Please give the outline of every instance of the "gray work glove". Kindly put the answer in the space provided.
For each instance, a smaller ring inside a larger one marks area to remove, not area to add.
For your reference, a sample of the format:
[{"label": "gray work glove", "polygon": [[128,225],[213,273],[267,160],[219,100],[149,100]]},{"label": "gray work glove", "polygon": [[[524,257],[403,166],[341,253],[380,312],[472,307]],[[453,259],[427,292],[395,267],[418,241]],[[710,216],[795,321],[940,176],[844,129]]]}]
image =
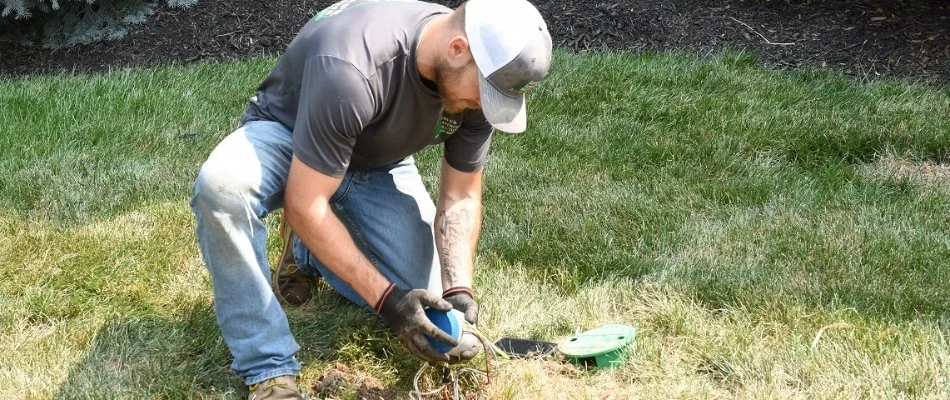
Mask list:
[{"label": "gray work glove", "polygon": [[463,313],[467,322],[472,325],[476,325],[478,317],[478,305],[474,299],[473,293],[471,289],[466,287],[456,287],[445,290],[443,293],[443,298],[451,304],[455,310],[457,310]]},{"label": "gray work glove", "polygon": [[427,362],[449,361],[449,357],[433,348],[427,338],[431,337],[453,347],[457,346],[457,341],[430,321],[423,310],[427,307],[440,311],[450,311],[453,305],[434,294],[422,289],[407,290],[391,285],[379,300],[376,308],[377,312],[384,320],[401,343],[415,356]]}]

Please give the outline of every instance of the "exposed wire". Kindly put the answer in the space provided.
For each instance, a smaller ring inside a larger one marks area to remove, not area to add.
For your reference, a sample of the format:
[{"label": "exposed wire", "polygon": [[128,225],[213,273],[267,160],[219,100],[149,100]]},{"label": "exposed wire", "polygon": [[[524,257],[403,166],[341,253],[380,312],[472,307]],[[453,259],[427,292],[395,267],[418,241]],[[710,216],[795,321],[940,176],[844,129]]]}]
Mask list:
[{"label": "exposed wire", "polygon": [[[436,387],[423,390],[420,385],[426,372],[432,364],[424,363],[416,373],[413,380],[413,389],[409,394],[411,399],[418,400],[441,395],[444,400],[464,400],[477,398],[480,393],[491,383],[499,366],[499,359],[509,359],[510,357],[491,343],[474,325],[464,324],[463,333],[471,333],[482,345],[485,362],[485,371],[468,366],[458,367],[446,364],[442,365],[442,376],[441,383]],[[468,394],[463,396],[463,385],[465,381],[470,381],[478,387],[473,390],[467,390]]]}]

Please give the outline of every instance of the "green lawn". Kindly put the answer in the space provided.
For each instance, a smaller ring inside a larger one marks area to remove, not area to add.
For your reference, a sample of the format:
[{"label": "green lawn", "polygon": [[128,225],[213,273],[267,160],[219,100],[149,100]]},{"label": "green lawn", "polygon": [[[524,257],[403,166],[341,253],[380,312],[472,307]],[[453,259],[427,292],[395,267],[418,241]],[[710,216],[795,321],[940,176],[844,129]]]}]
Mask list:
[{"label": "green lawn", "polygon": [[[479,328],[493,338],[511,336],[558,341],[577,332],[615,321],[634,325],[640,330],[632,358],[619,369],[585,371],[555,360],[506,362],[486,398],[950,398],[950,90],[895,82],[857,83],[832,73],[813,71],[779,72],[763,69],[748,55],[727,54],[707,59],[688,55],[576,54],[558,51],[549,78],[530,95],[529,131],[521,136],[496,135],[486,173],[485,214],[476,281],[483,310]],[[267,59],[85,75],[0,80],[0,382],[0,398],[239,398],[247,394],[228,367],[230,359],[214,320],[209,279],[198,254],[188,202],[190,186],[203,159],[235,125],[246,100],[275,61]],[[370,316],[325,292],[314,302],[288,313],[301,348],[304,387],[341,368],[405,397],[418,364]],[[431,190],[435,189],[440,150],[433,147],[416,159]],[[347,399],[358,396],[356,384],[336,394]]]}]

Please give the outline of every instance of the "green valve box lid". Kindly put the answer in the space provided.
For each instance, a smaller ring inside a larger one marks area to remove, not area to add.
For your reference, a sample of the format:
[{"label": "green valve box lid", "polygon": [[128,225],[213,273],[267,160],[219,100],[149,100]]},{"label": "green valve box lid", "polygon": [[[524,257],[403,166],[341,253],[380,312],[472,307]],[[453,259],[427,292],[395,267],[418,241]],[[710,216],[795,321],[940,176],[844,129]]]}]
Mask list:
[{"label": "green valve box lid", "polygon": [[634,341],[636,334],[636,328],[622,324],[608,324],[570,337],[561,342],[558,346],[559,351],[576,364],[590,365],[613,368],[620,365],[627,355],[628,348]]}]

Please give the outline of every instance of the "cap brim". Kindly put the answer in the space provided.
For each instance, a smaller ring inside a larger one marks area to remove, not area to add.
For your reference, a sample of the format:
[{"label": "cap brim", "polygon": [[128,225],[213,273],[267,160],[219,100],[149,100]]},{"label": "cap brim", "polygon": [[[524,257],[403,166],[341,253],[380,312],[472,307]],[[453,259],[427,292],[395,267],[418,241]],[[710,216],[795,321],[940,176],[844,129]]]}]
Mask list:
[{"label": "cap brim", "polygon": [[488,122],[495,128],[501,131],[509,133],[522,133],[526,128],[526,109],[524,96],[512,97],[507,95],[496,88],[479,72],[479,83],[480,97],[482,110]]}]

